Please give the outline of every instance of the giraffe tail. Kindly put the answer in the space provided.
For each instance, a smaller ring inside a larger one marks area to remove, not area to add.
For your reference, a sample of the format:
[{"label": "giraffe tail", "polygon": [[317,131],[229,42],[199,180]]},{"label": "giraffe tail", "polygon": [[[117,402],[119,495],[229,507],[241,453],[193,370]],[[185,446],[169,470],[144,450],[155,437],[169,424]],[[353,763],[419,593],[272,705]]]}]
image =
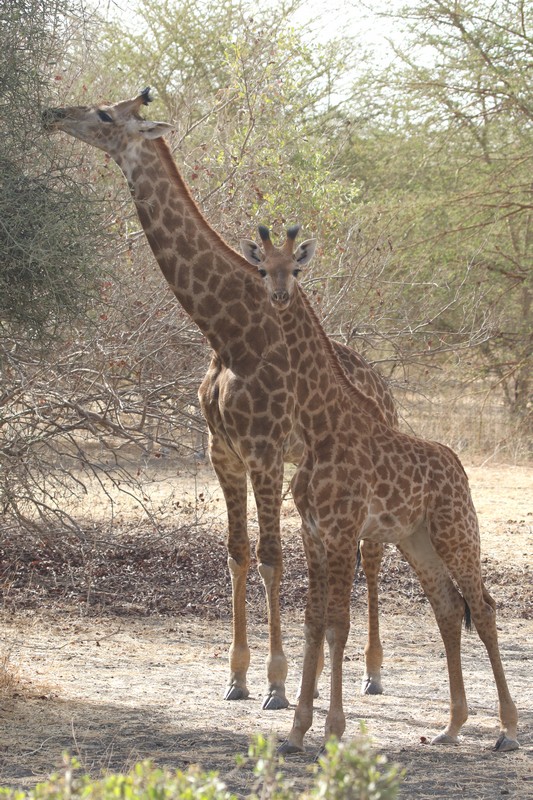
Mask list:
[{"label": "giraffe tail", "polygon": [[472,630],[472,626],[471,611],[469,605],[463,597],[464,603],[464,625],[466,630],[470,632]]},{"label": "giraffe tail", "polygon": [[[464,617],[464,625],[466,630],[471,632],[472,628],[472,623],[470,607],[464,598],[463,599],[465,608]],[[482,585],[483,600],[488,605],[494,610],[496,610],[496,602],[489,593],[485,586]]]}]

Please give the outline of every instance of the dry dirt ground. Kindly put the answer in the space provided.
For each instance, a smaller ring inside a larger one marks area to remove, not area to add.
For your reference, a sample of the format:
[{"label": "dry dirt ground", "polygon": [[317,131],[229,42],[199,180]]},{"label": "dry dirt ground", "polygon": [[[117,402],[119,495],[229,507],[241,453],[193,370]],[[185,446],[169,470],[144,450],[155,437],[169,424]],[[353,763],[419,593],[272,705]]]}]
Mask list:
[{"label": "dry dirt ground", "polygon": [[[3,593],[0,627],[3,670],[14,679],[1,696],[0,785],[29,787],[59,766],[63,751],[75,753],[90,772],[125,770],[142,758],[177,769],[194,762],[219,771],[232,790],[245,797],[255,784],[250,765],[235,769],[235,754],[245,753],[254,732],[285,737],[294,711],[266,712],[261,710],[267,638],[261,587],[254,570],[249,591],[249,621],[252,658],[249,701],[233,703],[223,701],[230,629],[229,583],[225,562],[223,505],[208,467],[203,467],[194,476],[169,467],[166,482],[145,486],[145,505],[153,509],[153,519],[142,517],[115,497],[112,523],[104,519],[100,502],[94,495],[76,510],[86,520],[83,535],[66,538],[10,535],[0,549],[0,583]],[[447,721],[448,692],[443,650],[433,617],[413,575],[392,549],[387,550],[381,581],[381,621],[385,656],[383,674],[385,694],[377,698],[359,696],[365,629],[363,580],[354,585],[352,625],[345,666],[346,740],[355,735],[363,718],[378,750],[406,768],[401,798],[462,798],[468,800],[533,798],[533,468],[488,465],[468,468],[482,531],[483,568],[489,590],[497,600],[501,651],[511,691],[519,709],[521,750],[505,755],[490,751],[497,736],[496,693],[486,654],[475,632],[463,636],[464,669],[470,712],[459,747],[432,747],[426,743]],[[286,574],[283,587],[283,617],[289,669],[288,692],[294,699],[301,665],[305,570],[296,518],[287,499],[284,515]],[[287,759],[283,768],[299,789],[307,785],[309,765],[319,747],[326,713],[327,668],[304,756]],[[250,507],[252,534],[257,529]]]}]

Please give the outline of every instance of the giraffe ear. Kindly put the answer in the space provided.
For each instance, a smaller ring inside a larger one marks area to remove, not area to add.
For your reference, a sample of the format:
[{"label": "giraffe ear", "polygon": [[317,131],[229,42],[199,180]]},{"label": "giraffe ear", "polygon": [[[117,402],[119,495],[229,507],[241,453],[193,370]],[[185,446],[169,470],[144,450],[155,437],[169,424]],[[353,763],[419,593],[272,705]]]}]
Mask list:
[{"label": "giraffe ear", "polygon": [[317,245],[317,239],[308,239],[300,244],[294,253],[294,257],[297,263],[301,266],[308,264],[312,259],[315,253]]},{"label": "giraffe ear", "polygon": [[244,239],[240,241],[241,251],[245,259],[254,266],[258,266],[262,262],[264,257],[261,248],[254,242],[250,240]]},{"label": "giraffe ear", "polygon": [[143,137],[149,139],[154,139],[162,137],[175,128],[175,126],[165,122],[158,122],[147,120],[138,120],[137,123],[138,130]]}]

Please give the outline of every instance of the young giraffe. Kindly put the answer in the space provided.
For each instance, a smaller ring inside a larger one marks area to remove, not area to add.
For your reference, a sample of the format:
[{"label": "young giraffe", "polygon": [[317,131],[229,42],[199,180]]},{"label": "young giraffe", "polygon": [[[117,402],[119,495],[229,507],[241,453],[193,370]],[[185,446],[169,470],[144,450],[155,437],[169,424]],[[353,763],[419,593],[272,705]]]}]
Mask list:
[{"label": "young giraffe", "polygon": [[[230,700],[248,697],[246,678],[250,655],[246,631],[245,588],[250,558],[246,508],[247,498],[246,475],[250,476],[256,502],[259,525],[257,557],[266,592],[269,623],[268,690],[262,707],[272,709],[288,707],[285,691],[287,664],[282,645],[279,609],[279,589],[282,569],[280,514],[284,460],[298,460],[303,450],[294,423],[294,393],[286,348],[277,317],[267,300],[257,274],[208,224],[192,198],[162,138],[173,126],[143,119],[139,112],[150,100],[148,88],[136,98],[110,105],[50,109],[42,115],[46,129],[63,131],[108,153],[118,163],[128,181],[141,223],[164,276],[181,305],[204,332],[215,353],[199,392],[202,410],[210,430],[210,457],[224,494],[228,516],[228,563],[232,580],[233,634],[230,655],[230,681],[225,697]],[[371,543],[361,548],[369,595],[369,634],[363,692],[379,693],[382,652],[378,629],[377,582],[383,546]],[[339,343],[333,344],[351,378],[377,399],[391,425],[396,423],[394,403],[385,382],[360,355]]]},{"label": "young giraffe", "polygon": [[264,276],[271,303],[278,311],[295,377],[296,411],[304,437],[305,455],[293,478],[292,493],[301,516],[309,576],[309,586],[305,617],[306,641],[300,697],[291,730],[281,752],[297,752],[303,750],[303,739],[312,722],[314,685],[319,653],[324,634],[329,644],[331,663],[330,705],[326,721],[326,736],[341,737],[346,726],[342,703],[342,661],[350,623],[349,604],[358,538],[395,543],[415,570],[434,611],[446,650],[451,700],[449,724],[432,743],[455,743],[468,714],[461,667],[461,625],[466,603],[489,656],[498,692],[501,730],[495,749],[504,751],[516,749],[517,711],[509,693],[498,649],[494,602],[483,585],[480,567],[480,547],[478,525],[466,475],[458,458],[449,447],[401,433],[387,425],[376,404],[348,381],[316,316],[295,277],[314,255],[316,240],[305,241],[292,253],[298,228],[289,228],[285,245],[278,250],[271,242],[267,228],[259,228],[264,250],[247,239],[240,244],[245,256]]}]

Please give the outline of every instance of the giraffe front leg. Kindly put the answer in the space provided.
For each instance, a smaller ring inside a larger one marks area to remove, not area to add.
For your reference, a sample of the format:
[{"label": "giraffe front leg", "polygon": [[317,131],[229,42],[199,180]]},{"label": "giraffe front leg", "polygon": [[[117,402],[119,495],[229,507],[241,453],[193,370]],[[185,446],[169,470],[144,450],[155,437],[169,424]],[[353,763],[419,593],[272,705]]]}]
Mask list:
[{"label": "giraffe front leg", "polygon": [[314,621],[308,618],[305,625],[305,645],[301,684],[299,696],[294,715],[292,728],[287,738],[278,748],[278,752],[285,755],[300,753],[304,751],[303,743],[305,734],[311,726],[313,717],[313,701],[320,650],[323,649],[324,625],[323,619]]},{"label": "giraffe front leg", "polygon": [[381,678],[381,669],[383,658],[383,650],[380,638],[379,627],[379,602],[378,585],[379,575],[383,553],[383,544],[366,540],[362,540],[360,547],[362,568],[365,574],[367,585],[368,624],[368,637],[364,652],[365,658],[365,673],[362,680],[361,694],[375,695],[384,693]]},{"label": "giraffe front leg", "polygon": [[267,659],[267,672],[268,688],[261,707],[265,710],[280,710],[288,707],[289,702],[286,696],[285,683],[288,670],[287,660],[283,651],[282,643],[279,604],[279,590],[281,574],[281,566],[278,572],[275,568],[260,562],[258,570],[264,584],[267,601],[267,609],[269,624],[269,653]]},{"label": "giraffe front leg", "polygon": [[[319,654],[317,666],[317,670],[315,678],[315,682],[314,697],[316,699],[320,697],[319,688],[318,689],[319,680],[324,668],[325,659],[324,654],[324,642],[322,642],[319,649]],[[301,692],[301,680],[300,683],[296,698],[298,700],[300,696]]]},{"label": "giraffe front leg", "polygon": [[279,752],[286,754],[302,752],[304,736],[311,726],[313,717],[313,700],[315,692],[316,678],[323,655],[327,604],[327,564],[323,544],[314,526],[307,527],[302,518],[302,533],[308,568],[309,583],[305,614],[305,645],[300,692],[291,730],[287,739],[279,748]]},{"label": "giraffe front leg", "polygon": [[232,586],[233,628],[232,642],[229,652],[230,676],[228,686],[224,696],[224,700],[240,700],[248,698],[249,692],[246,682],[246,677],[250,661],[250,650],[247,642],[245,604],[246,580],[249,561],[239,565],[237,560],[230,556],[228,560]]},{"label": "giraffe front leg", "polygon": [[[265,457],[261,470],[250,472],[258,514],[259,534],[257,549],[258,570],[264,585],[267,608],[269,636],[269,651],[266,664],[268,685],[262,706],[263,710],[279,710],[287,708],[289,703],[286,693],[285,684],[288,668],[287,661],[283,650],[280,613],[280,586],[282,574],[282,557],[280,527],[280,512],[283,476],[283,463],[280,452],[272,460]],[[267,462],[271,464],[270,469],[266,467]]]},{"label": "giraffe front leg", "polygon": [[328,555],[328,590],[326,636],[329,648],[331,671],[330,701],[325,728],[326,741],[333,736],[340,740],[345,730],[345,716],[343,708],[343,664],[345,648],[350,628],[350,598],[355,569],[355,547],[341,547],[348,537],[341,537],[331,536],[326,544]]},{"label": "giraffe front leg", "polygon": [[229,652],[230,677],[224,696],[225,700],[237,700],[246,699],[249,695],[246,680],[250,659],[250,651],[247,639],[246,622],[246,583],[250,560],[250,548],[247,529],[247,485],[244,465],[224,447],[223,443],[218,437],[210,435],[210,457],[225,497],[228,519],[228,534],[227,538],[228,560],[232,589],[232,641]]}]

